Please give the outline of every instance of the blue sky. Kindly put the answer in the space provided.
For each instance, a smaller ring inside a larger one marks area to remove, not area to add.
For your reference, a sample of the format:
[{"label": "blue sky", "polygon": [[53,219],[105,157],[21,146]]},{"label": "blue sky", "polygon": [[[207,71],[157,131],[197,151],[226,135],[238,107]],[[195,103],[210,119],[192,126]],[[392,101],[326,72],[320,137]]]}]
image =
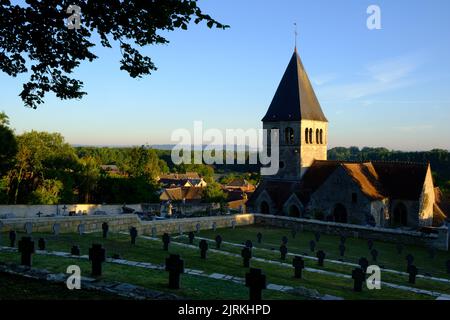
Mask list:
[{"label": "blue sky", "polygon": [[[100,58],[92,63],[83,64],[73,75],[84,81],[88,95],[81,100],[61,101],[51,95],[46,96],[46,103],[35,110],[24,108],[18,95],[21,90],[21,81],[27,79],[27,75],[14,79],[0,73],[0,110],[7,113],[17,133],[33,130],[61,132],[70,143],[92,145],[157,144],[170,143],[171,131],[180,128],[192,129],[194,120],[203,120],[205,128],[261,128],[261,122],[294,49],[293,22],[298,24],[298,49],[325,113],[330,123],[329,146],[384,146],[392,149],[409,150],[450,149],[450,4],[449,0],[388,0],[339,0],[209,0],[200,2],[201,8],[220,21],[231,26],[229,30],[210,30],[205,25],[193,26],[187,31],[178,31],[166,34],[171,43],[164,46],[143,48],[143,52],[151,56],[159,70],[149,77],[137,80],[119,70],[120,50],[99,48],[94,50]],[[382,30],[367,30],[367,7],[373,3],[381,7]]]}]

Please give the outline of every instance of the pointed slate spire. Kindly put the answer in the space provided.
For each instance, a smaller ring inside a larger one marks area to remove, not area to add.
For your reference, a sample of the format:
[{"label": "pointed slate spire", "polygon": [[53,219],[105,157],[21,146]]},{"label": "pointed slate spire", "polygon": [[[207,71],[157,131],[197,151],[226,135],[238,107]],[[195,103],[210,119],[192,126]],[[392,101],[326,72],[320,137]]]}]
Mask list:
[{"label": "pointed slate spire", "polygon": [[291,121],[310,120],[328,122],[322,110],[311,84],[297,51],[296,47],[294,53],[291,59],[280,83],[273,99],[265,116],[262,120],[264,122]]}]

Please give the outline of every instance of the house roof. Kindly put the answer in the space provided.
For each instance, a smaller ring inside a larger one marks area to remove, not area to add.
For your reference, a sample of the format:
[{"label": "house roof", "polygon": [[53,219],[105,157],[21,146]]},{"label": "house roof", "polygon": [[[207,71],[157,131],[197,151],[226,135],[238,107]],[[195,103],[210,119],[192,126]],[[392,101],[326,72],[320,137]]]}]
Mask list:
[{"label": "house roof", "polygon": [[171,180],[184,180],[197,179],[201,179],[200,175],[198,173],[194,172],[188,172],[184,173],[175,173],[165,174],[160,176],[160,180],[166,180],[164,179]]},{"label": "house roof", "polygon": [[229,187],[246,187],[250,185],[248,181],[243,178],[236,178],[234,179],[225,186]]},{"label": "house roof", "polygon": [[379,177],[372,163],[368,162],[369,163],[342,163],[342,167],[346,170],[349,175],[359,186],[362,192],[369,198],[374,200],[377,199],[382,199],[386,198],[385,191],[384,193],[383,187],[379,180]]},{"label": "house roof", "polygon": [[389,197],[394,199],[411,200],[415,200],[419,199],[422,192],[425,179],[429,167],[428,163],[395,162],[386,162],[374,161],[372,163],[379,177],[378,179]]},{"label": "house roof", "polygon": [[165,200],[167,197],[167,200],[176,201],[181,201],[184,199],[187,201],[197,200],[201,200],[202,198],[204,188],[192,187],[178,187],[176,188],[168,188],[164,190],[161,196],[161,198]]},{"label": "house roof", "polygon": [[296,48],[279,85],[273,99],[265,116],[262,120],[264,122],[291,121],[312,120],[328,122],[322,110],[318,100],[303,65]]},{"label": "house roof", "polygon": [[301,202],[305,205],[309,202],[312,194],[334,173],[337,168],[342,167],[351,178],[358,185],[360,189],[369,199],[376,200],[387,198],[407,200],[418,200],[422,192],[426,174],[428,169],[428,164],[393,162],[395,163],[383,162],[352,162],[338,161],[316,160],[306,172],[299,182],[289,181],[263,180],[258,187],[249,201],[251,202],[256,199],[264,190],[268,193],[278,210],[281,210],[284,204],[293,193],[298,197]]}]

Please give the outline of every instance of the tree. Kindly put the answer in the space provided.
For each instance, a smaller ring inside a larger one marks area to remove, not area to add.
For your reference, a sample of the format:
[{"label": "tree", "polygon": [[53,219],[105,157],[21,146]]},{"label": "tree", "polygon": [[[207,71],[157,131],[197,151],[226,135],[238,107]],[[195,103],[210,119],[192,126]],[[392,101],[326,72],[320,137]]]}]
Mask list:
[{"label": "tree", "polygon": [[146,146],[142,146],[140,147],[135,147],[128,150],[127,157],[123,164],[123,170],[129,174],[129,176],[137,178],[140,177],[144,177],[148,182],[154,181],[161,173],[169,171],[167,165],[164,161],[160,159],[155,151]]},{"label": "tree", "polygon": [[15,156],[17,152],[17,142],[13,131],[9,127],[9,120],[8,116],[4,113],[0,111],[0,177],[4,175],[8,171],[12,164]]},{"label": "tree", "polygon": [[81,170],[80,175],[81,176],[80,191],[84,197],[84,203],[90,203],[91,199],[91,194],[95,189],[97,185],[100,178],[100,169],[99,164],[95,158],[90,156],[88,156],[80,159]]},{"label": "tree", "polygon": [[63,188],[63,183],[58,180],[50,179],[48,180],[43,180],[41,184],[38,186],[36,190],[32,192],[31,197],[31,204],[35,204],[54,205],[60,203],[60,193]]},{"label": "tree", "polygon": [[38,188],[42,182],[48,179],[52,179],[61,181],[65,178],[70,177],[76,169],[78,160],[73,148],[65,142],[63,137],[58,133],[52,133],[32,131],[23,134],[17,137],[18,145],[18,150],[14,167],[9,171],[9,179],[13,193],[13,203],[17,204],[19,200],[19,196],[22,190],[22,196],[20,200],[23,202],[29,202],[28,195]]},{"label": "tree", "polygon": [[221,185],[215,182],[213,182],[208,184],[203,193],[203,200],[208,203],[220,203],[222,204],[226,202],[227,197],[226,193],[222,190]]},{"label": "tree", "polygon": [[131,77],[136,78],[148,75],[157,69],[150,57],[142,55],[136,47],[150,45],[165,44],[170,42],[158,32],[165,31],[172,31],[179,28],[186,30],[192,19],[195,24],[205,21],[209,28],[214,27],[224,29],[228,28],[201,11],[197,4],[197,0],[154,0],[150,1],[134,0],[107,0],[103,1],[87,0],[75,1],[81,10],[81,28],[77,30],[66,27],[66,20],[70,15],[66,11],[73,2],[62,0],[27,0],[25,4],[20,2],[12,4],[10,0],[0,0],[0,70],[13,77],[28,72],[27,63],[31,63],[31,77],[24,85],[20,95],[25,105],[34,108],[41,104],[46,93],[53,92],[61,99],[79,99],[87,93],[82,91],[83,82],[68,76],[83,60],[91,62],[98,57],[92,52],[94,32],[96,33],[103,47],[112,48],[111,40],[119,44],[122,55],[120,69],[128,72]]}]

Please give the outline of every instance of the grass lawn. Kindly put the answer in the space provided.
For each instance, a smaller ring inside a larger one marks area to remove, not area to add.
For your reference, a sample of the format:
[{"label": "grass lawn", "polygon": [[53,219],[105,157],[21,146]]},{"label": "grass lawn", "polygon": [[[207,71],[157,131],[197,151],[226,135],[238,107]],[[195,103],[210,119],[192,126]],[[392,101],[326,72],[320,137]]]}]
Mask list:
[{"label": "grass lawn", "polygon": [[29,299],[38,300],[48,300],[57,298],[60,300],[112,300],[120,298],[117,296],[97,291],[83,290],[68,290],[64,285],[60,284],[49,283],[45,281],[36,280],[14,275],[0,273],[0,300],[25,300]]},{"label": "grass lawn", "polygon": [[[367,290],[357,294],[352,291],[353,283],[352,279],[344,279],[333,276],[314,273],[304,272],[304,279],[298,280],[293,278],[293,271],[289,268],[264,262],[252,261],[252,266],[261,268],[267,276],[267,282],[283,285],[300,286],[318,290],[322,294],[330,294],[349,299],[432,299],[432,297],[384,287],[380,290],[371,291]],[[47,241],[47,249],[52,250],[69,252],[73,244],[79,245],[83,254],[87,254],[89,247],[94,243],[100,243],[106,248],[108,257],[118,253],[122,258],[135,261],[150,262],[156,264],[163,264],[168,253],[162,250],[162,243],[155,241],[139,238],[135,247],[130,245],[128,236],[120,234],[110,234],[107,240],[101,238],[101,234],[95,233],[81,236],[74,234],[62,234],[57,237],[47,234],[34,234],[33,238],[37,241],[39,237],[45,237]],[[174,293],[183,297],[195,299],[246,299],[248,295],[248,289],[242,285],[224,281],[195,276],[183,275],[182,280],[183,289]],[[170,247],[170,253],[179,253],[185,261],[186,268],[202,270],[209,273],[221,273],[240,277],[244,277],[247,270],[242,267],[242,259],[238,257],[228,256],[218,253],[208,252],[208,260],[201,260],[198,249],[185,248],[173,242]],[[264,234],[263,243],[269,250],[273,247],[277,250],[282,235],[286,234],[290,237],[288,245],[290,252],[297,248],[302,254],[312,236],[305,233],[292,240],[289,230],[277,229],[266,229],[251,227],[233,229],[222,229],[215,232],[209,231],[200,232],[200,236],[213,238],[220,233],[225,241],[230,241],[239,243],[251,238],[256,244],[256,233],[260,231]],[[104,278],[116,281],[127,282],[162,291],[167,291],[167,273],[139,268],[112,264],[108,263],[104,267]],[[64,258],[34,255],[34,266],[64,273],[66,267],[70,264],[79,264],[85,275],[90,273],[89,262]],[[265,290],[264,299],[297,299],[302,297]],[[274,260],[278,259],[277,252],[273,253],[256,249],[253,256],[268,257]],[[423,280],[423,285],[421,280],[416,286],[431,286],[433,290],[440,291],[442,284]],[[322,236],[319,247],[324,246],[328,243],[331,249],[331,241],[338,241],[336,237]],[[11,254],[1,253],[0,259],[10,261],[18,260],[18,254]],[[340,273],[350,274],[351,267],[335,265]],[[223,250],[239,252],[239,248],[224,245]],[[353,240],[348,238],[347,243],[349,250],[353,251]],[[380,260],[383,253],[380,244],[376,242],[375,246],[380,252]],[[401,284],[407,285],[406,280],[398,276]],[[363,244],[367,247],[364,241],[356,242],[359,247]],[[326,262],[325,269],[332,265]],[[3,234],[3,245],[7,244]],[[442,259],[438,253],[437,259]],[[387,281],[382,274],[382,280]],[[448,289],[445,283],[443,289]]]},{"label": "grass lawn", "polygon": [[[374,247],[379,253],[377,262],[373,262],[367,244],[367,240],[350,238],[346,240],[346,251],[344,257],[340,257],[339,250],[340,237],[329,235],[321,235],[320,241],[316,245],[316,251],[323,250],[326,254],[326,259],[339,260],[357,264],[360,257],[366,257],[371,264],[376,264],[385,268],[406,272],[406,255],[410,253],[414,256],[414,263],[419,269],[419,274],[426,274],[441,278],[450,279],[450,275],[446,273],[445,262],[450,259],[450,252],[436,251],[436,256],[432,260],[427,249],[419,246],[405,246],[402,254],[397,254],[396,244],[378,241],[374,241]],[[211,230],[201,232],[199,236],[213,240],[219,233],[224,241],[241,244],[248,240],[252,241],[255,248],[253,254],[258,257],[280,261],[279,247],[283,236],[288,236],[288,253],[315,256],[310,250],[309,242],[315,238],[312,232],[300,232],[293,238],[290,230],[279,228],[268,228],[252,226],[238,228],[241,232],[231,229],[219,229],[215,232]],[[428,290],[433,290],[445,293],[450,293],[450,284],[418,278],[415,285],[407,284],[408,278],[394,273],[382,272],[382,281],[400,284]],[[340,273],[351,274],[353,267],[325,261],[324,267],[319,267],[316,261],[309,259],[305,259],[305,266]],[[240,253],[240,248],[222,243],[221,249],[229,252]],[[263,233],[262,244],[257,243],[257,232]],[[187,236],[177,240],[188,244]],[[286,260],[287,264],[292,261],[292,256]]]}]

